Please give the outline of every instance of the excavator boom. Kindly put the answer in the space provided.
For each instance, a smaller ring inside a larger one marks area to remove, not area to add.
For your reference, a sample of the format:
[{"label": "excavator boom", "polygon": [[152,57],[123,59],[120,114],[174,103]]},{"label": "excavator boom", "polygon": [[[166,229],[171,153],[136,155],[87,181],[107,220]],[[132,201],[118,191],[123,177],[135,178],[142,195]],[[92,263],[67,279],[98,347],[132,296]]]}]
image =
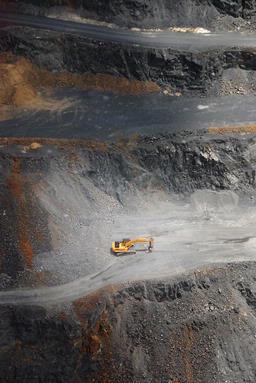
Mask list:
[{"label": "excavator boom", "polygon": [[[139,237],[141,238],[131,239],[124,239],[121,241],[116,241],[112,243],[111,252],[116,255],[133,254],[134,254],[138,251],[142,251],[151,252],[153,248],[153,242],[154,242],[153,238],[149,237]],[[141,249],[136,251],[135,246],[137,244],[144,244],[147,246],[143,249]]]}]

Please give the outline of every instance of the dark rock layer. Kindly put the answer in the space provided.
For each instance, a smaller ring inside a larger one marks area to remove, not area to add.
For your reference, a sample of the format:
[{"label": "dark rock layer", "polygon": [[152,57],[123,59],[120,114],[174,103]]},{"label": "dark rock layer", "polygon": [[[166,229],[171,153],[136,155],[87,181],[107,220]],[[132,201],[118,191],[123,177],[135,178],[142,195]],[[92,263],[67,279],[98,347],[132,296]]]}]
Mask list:
[{"label": "dark rock layer", "polygon": [[250,264],[231,265],[200,271],[172,280],[135,283],[121,288],[113,287],[73,302],[70,306],[46,309],[39,306],[22,307],[9,305],[1,306],[0,327],[0,381],[7,383],[21,383],[25,382],[42,383],[69,383],[90,382],[101,383],[152,382],[209,383],[240,382],[255,383],[256,370],[255,353],[256,349],[255,328],[255,263]]},{"label": "dark rock layer", "polygon": [[[254,49],[225,48],[197,51],[186,51],[169,49],[147,48],[142,48],[110,43],[92,41],[76,36],[54,32],[36,31],[30,28],[13,27],[0,31],[0,52],[11,51],[17,55],[24,56],[41,67],[53,71],[68,71],[76,73],[105,73],[144,81],[149,80],[156,82],[161,85],[171,87],[172,91],[193,92],[200,94],[211,93],[213,87],[218,94],[222,79],[226,70],[239,68],[249,74],[253,74],[256,67],[256,57]],[[250,81],[252,87],[255,81]]]},{"label": "dark rock layer", "polygon": [[[51,7],[62,6],[73,7],[78,10],[81,16],[91,17],[129,27],[154,27],[185,26],[201,26],[216,29],[216,27],[221,29],[232,26],[232,24],[237,18],[249,20],[253,20],[255,16],[255,0],[236,0],[232,1],[220,0],[166,0],[162,1],[158,0],[99,0],[95,1],[87,0],[64,0],[60,1],[54,0],[43,1],[29,0],[25,0],[18,3],[18,8],[24,12],[35,14],[47,14]],[[216,24],[216,20],[222,19],[224,15],[228,18]],[[8,4],[10,8],[10,1]]]}]

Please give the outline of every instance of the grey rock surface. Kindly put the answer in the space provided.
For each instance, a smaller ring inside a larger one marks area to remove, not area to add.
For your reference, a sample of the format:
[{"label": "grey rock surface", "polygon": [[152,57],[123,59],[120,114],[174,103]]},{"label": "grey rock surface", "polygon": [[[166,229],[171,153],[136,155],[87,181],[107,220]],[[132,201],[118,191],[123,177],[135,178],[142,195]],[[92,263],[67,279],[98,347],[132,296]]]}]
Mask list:
[{"label": "grey rock surface", "polygon": [[41,15],[48,14],[53,7],[56,14],[58,8],[67,7],[75,8],[78,13],[83,17],[88,17],[105,21],[128,27],[135,27],[154,28],[175,26],[190,27],[206,27],[215,30],[233,29],[239,26],[249,29],[253,29],[253,26],[244,22],[249,21],[253,22],[255,18],[255,0],[237,0],[233,1],[219,0],[181,0],[177,2],[176,0],[134,0],[130,1],[126,0],[97,0],[93,1],[87,0],[79,0],[70,2],[66,0],[60,1],[40,1],[26,0],[17,4],[8,2],[7,7],[18,7],[19,11],[36,15]]}]

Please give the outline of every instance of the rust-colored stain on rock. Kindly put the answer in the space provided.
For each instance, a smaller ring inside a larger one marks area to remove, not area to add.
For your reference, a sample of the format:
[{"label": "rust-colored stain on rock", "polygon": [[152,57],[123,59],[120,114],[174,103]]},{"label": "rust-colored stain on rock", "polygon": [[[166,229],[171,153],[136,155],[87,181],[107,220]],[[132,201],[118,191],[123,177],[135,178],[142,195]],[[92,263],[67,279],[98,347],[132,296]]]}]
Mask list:
[{"label": "rust-colored stain on rock", "polygon": [[89,310],[94,310],[96,305],[100,302],[104,300],[104,295],[107,294],[111,295],[120,289],[121,285],[117,285],[111,284],[109,285],[104,287],[84,297],[80,298],[73,302],[73,306],[75,310],[77,316],[80,322],[83,323],[85,322],[87,317],[87,313],[91,311]]},{"label": "rust-colored stain on rock", "polygon": [[21,173],[21,160],[14,157],[12,165],[11,173],[7,181],[8,186],[11,193],[16,202],[17,210],[17,220],[18,232],[19,246],[25,262],[27,268],[32,270],[33,254],[33,249],[32,245],[30,241],[29,234],[30,228],[29,230],[28,213],[26,203],[26,199],[24,195],[24,179]]},{"label": "rust-colored stain on rock", "polygon": [[0,137],[0,144],[5,146],[14,145],[21,145],[27,149],[31,149],[31,146],[36,139],[38,144],[42,146],[40,148],[45,145],[51,145],[55,146],[59,149],[70,149],[71,153],[76,151],[79,147],[92,150],[107,151],[109,146],[106,142],[98,141],[94,140],[82,139],[50,138],[45,138],[25,137],[27,138],[19,137]]},{"label": "rust-colored stain on rock", "polygon": [[21,169],[20,159],[14,158],[13,161],[12,166],[12,170],[11,175],[8,180],[8,182],[9,188],[14,197],[18,200],[21,200],[19,199],[23,198],[23,190],[22,186],[20,173]]},{"label": "rust-colored stain on rock", "polygon": [[95,90],[105,92],[111,92],[121,94],[130,94],[135,95],[155,93],[159,93],[161,90],[158,84],[152,81],[145,81],[133,80],[120,76],[115,76],[103,73],[98,73],[94,74],[90,73],[78,74],[66,71],[55,73],[40,68],[27,59],[23,57],[16,56],[9,52],[0,53],[0,77],[1,81],[0,98],[0,105],[12,105],[20,107],[33,107],[51,109],[50,101],[54,103],[53,99],[47,100],[40,95],[39,89],[44,88],[51,89],[65,87],[69,87],[85,90]]},{"label": "rust-colored stain on rock", "polygon": [[218,134],[222,135],[227,134],[251,134],[256,132],[256,124],[249,124],[245,125],[237,125],[231,126],[233,125],[228,125],[220,127],[209,127],[208,129],[208,133],[213,134]]},{"label": "rust-colored stain on rock", "polygon": [[194,336],[192,327],[188,325],[184,329],[183,336],[184,334],[184,350],[183,357],[185,373],[187,381],[187,383],[194,383],[193,368],[191,357],[191,353],[193,348],[194,339]]},{"label": "rust-colored stain on rock", "polygon": [[95,378],[95,382],[108,383],[112,383],[116,382],[114,377],[115,373],[113,366],[114,362],[113,358],[111,337],[112,333],[112,328],[107,309],[103,309],[93,326],[88,326],[88,315],[100,302],[104,307],[104,302],[106,299],[106,290],[111,294],[119,288],[116,286],[111,285],[106,288],[90,295],[77,300],[78,301],[73,302],[73,306],[76,314],[81,324],[84,329],[84,333],[82,341],[79,346],[81,356],[85,353],[90,355],[92,359],[100,361],[101,366]]}]

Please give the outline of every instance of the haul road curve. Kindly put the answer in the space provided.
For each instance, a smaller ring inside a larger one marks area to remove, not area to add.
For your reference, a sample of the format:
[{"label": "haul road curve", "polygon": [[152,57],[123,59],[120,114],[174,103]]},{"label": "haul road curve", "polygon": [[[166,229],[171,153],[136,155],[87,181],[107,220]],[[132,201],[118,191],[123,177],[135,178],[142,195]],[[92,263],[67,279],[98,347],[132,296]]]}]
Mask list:
[{"label": "haul road curve", "polygon": [[136,32],[129,30],[114,29],[106,27],[67,21],[51,19],[43,17],[37,17],[25,15],[11,14],[0,12],[0,20],[6,24],[19,25],[36,28],[47,29],[61,32],[77,34],[81,36],[97,40],[114,42],[133,45],[138,45],[143,47],[174,48],[178,48],[186,50],[202,50],[211,48],[222,47],[256,47],[256,35],[236,32],[196,34],[192,33],[181,33],[168,31],[154,32]]},{"label": "haul road curve", "polygon": [[[41,137],[114,139],[119,136],[137,133],[142,134],[168,133],[176,131],[201,129],[206,130],[210,127],[230,125],[255,124],[254,94],[233,94],[221,97],[209,96],[203,99],[199,97],[171,97],[158,94],[136,96],[107,94],[99,92],[62,89],[57,89],[55,95],[58,101],[65,97],[72,101],[71,106],[64,110],[55,112],[39,110],[19,110],[18,115],[0,122],[0,136],[5,136],[7,128],[9,137],[31,137],[36,136]],[[222,48],[254,48],[256,44],[256,34],[235,33],[231,32],[208,34],[176,33],[168,31],[158,32],[136,32],[129,30],[123,30],[59,20],[0,12],[0,20],[6,25],[19,25],[52,30],[67,33],[74,33],[80,36],[97,40],[136,45],[144,47],[171,48],[189,52]],[[249,86],[252,82],[249,72],[240,68],[232,68],[226,72],[229,81],[230,76],[246,79],[245,87]],[[242,88],[245,84],[240,84]]]},{"label": "haul road curve", "polygon": [[[110,256],[103,256],[103,261],[94,273],[59,286],[48,287],[36,289],[20,289],[0,293],[0,304],[46,304],[73,300],[109,283],[121,283],[130,279],[155,278],[182,272],[211,263],[246,261],[255,260],[255,240],[256,236],[254,220],[254,210],[249,207],[245,214],[245,208],[239,206],[232,194],[226,198],[228,202],[223,204],[221,194],[204,195],[194,196],[192,200],[176,204],[171,200],[162,205],[156,202],[155,210],[145,208],[145,218],[138,213],[114,217],[113,230],[110,236],[102,239],[106,244],[116,237],[141,235],[131,228],[138,228],[155,237],[156,247],[154,253],[144,256],[118,259],[114,259]],[[161,47],[165,48],[178,47],[185,50],[202,50],[217,47],[227,46],[232,47],[256,47],[256,36],[252,34],[231,33],[198,35],[189,33],[184,34],[169,32],[134,32],[126,30],[114,30],[102,27],[37,17],[0,13],[0,20],[6,24],[21,25],[36,28],[50,29],[68,33],[72,33],[102,41],[108,41],[150,47]],[[206,102],[205,109],[210,109]],[[217,202],[217,213],[213,213],[216,209]]]}]

